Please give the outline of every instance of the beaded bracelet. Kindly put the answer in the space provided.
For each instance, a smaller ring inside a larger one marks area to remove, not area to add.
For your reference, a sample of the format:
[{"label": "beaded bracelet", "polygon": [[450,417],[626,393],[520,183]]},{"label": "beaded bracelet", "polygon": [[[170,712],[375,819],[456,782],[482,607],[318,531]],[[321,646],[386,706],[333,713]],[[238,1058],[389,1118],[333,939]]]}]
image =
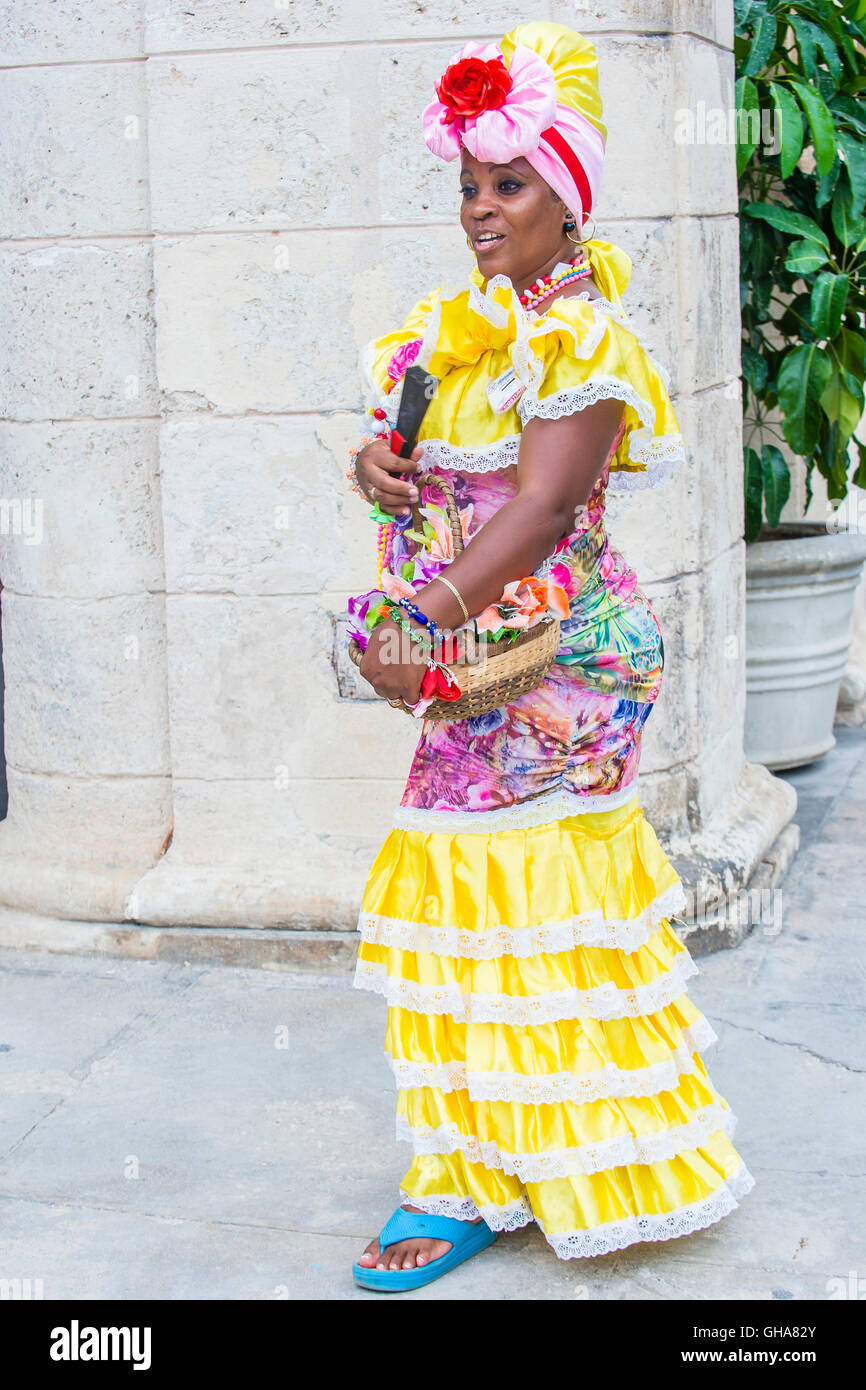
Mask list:
[{"label": "beaded bracelet", "polygon": [[383,603],[387,610],[389,619],[405,627],[406,630],[419,635],[426,641],[432,642],[436,639],[425,632],[421,632],[416,628],[410,626],[406,618],[401,610],[402,602],[387,595],[383,595]]},{"label": "beaded bracelet", "polygon": [[[371,436],[362,436],[359,446],[349,448],[348,452],[351,458],[355,460],[364,447],[378,439],[388,439],[386,412],[380,407],[371,408],[368,413],[374,417],[378,432]],[[358,483],[354,467],[345,470],[346,479],[350,484],[351,490],[366,499],[366,495]],[[385,432],[382,431],[384,421]]]},{"label": "beaded bracelet", "polygon": [[410,600],[406,596],[399,598],[398,603],[418,622],[427,628],[433,638],[437,640],[443,638],[443,632],[436,622],[428,617]]},{"label": "beaded bracelet", "polygon": [[408,624],[407,620],[400,611],[403,604],[403,600],[396,600],[386,595],[383,601],[388,611],[389,618],[396,623],[414,635],[420,636],[423,641],[430,643],[431,647],[445,643],[453,633],[449,630],[443,630],[434,624],[435,631],[428,637],[427,632],[422,632]]},{"label": "beaded bracelet", "polygon": [[[346,470],[345,475],[347,480],[351,486],[351,490],[364,498],[366,496],[358,483],[354,466]],[[362,448],[371,442],[371,437],[363,435],[359,447],[353,447],[348,450],[350,456],[353,460],[356,459]]]},{"label": "beaded bracelet", "polygon": [[433,647],[432,641],[417,629],[412,627],[408,621],[397,613],[392,613],[392,620],[403,630],[409,635],[410,639],[421,647],[428,654],[432,653]]}]

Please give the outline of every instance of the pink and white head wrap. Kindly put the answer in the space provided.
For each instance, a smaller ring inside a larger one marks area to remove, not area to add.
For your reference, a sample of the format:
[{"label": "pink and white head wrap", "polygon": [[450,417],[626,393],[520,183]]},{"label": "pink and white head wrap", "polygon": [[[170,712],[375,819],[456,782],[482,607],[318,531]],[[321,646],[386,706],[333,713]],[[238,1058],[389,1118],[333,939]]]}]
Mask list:
[{"label": "pink and white head wrap", "polygon": [[606,136],[597,77],[597,60],[593,44],[573,30],[546,21],[516,27],[499,45],[468,42],[449,65],[437,87],[437,97],[423,112],[424,139],[433,153],[447,161],[455,159],[463,146],[478,160],[503,164],[522,155],[576,217],[579,233],[597,197],[601,181]]}]

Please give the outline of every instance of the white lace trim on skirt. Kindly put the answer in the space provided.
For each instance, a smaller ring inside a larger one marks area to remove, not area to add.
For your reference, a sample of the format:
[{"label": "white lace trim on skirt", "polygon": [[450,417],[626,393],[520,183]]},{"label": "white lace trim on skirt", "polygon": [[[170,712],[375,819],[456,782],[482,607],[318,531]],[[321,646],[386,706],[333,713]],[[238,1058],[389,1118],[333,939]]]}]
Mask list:
[{"label": "white lace trim on skirt", "polygon": [[683,1042],[673,1050],[668,1059],[637,1069],[620,1069],[612,1062],[583,1075],[567,1072],[527,1075],[502,1071],[470,1072],[459,1062],[437,1064],[396,1058],[387,1054],[398,1090],[430,1088],[446,1093],[465,1090],[472,1102],[515,1102],[534,1106],[566,1102],[587,1103],[602,1099],[642,1098],[677,1088],[680,1077],[696,1072],[695,1056],[717,1041],[717,1035],[707,1020],[702,1017],[691,1026],[682,1029]]},{"label": "white lace trim on skirt", "polygon": [[462,1220],[472,1220],[480,1216],[491,1229],[501,1231],[513,1230],[535,1221],[558,1257],[564,1259],[603,1255],[641,1241],[668,1240],[708,1227],[736,1209],[740,1200],[754,1188],[755,1180],[742,1161],[737,1170],[706,1198],[666,1213],[632,1216],[586,1229],[561,1233],[547,1233],[541,1220],[535,1215],[527,1198],[522,1197],[502,1205],[488,1204],[478,1208],[471,1198],[455,1195],[416,1197],[401,1191],[402,1201],[431,1214],[449,1215]]},{"label": "white lace trim on skirt", "polygon": [[478,1163],[489,1169],[499,1169],[527,1184],[582,1174],[591,1174],[630,1164],[650,1164],[670,1159],[682,1153],[698,1148],[720,1130],[732,1137],[736,1128],[736,1117],[729,1107],[720,1103],[714,1103],[697,1112],[689,1122],[647,1135],[628,1134],[564,1149],[515,1154],[504,1152],[492,1141],[482,1141],[477,1136],[464,1134],[456,1124],[448,1123],[435,1128],[412,1126],[405,1116],[397,1115],[396,1138],[411,1143],[416,1155],[446,1155],[462,1151],[470,1163]]},{"label": "white lace trim on skirt", "polygon": [[386,998],[388,1005],[426,1014],[448,1014],[458,1022],[477,1023],[489,1022],[525,1026],[582,1017],[604,1020],[645,1016],[666,1007],[684,993],[685,981],[698,973],[698,967],[686,949],[678,953],[671,968],[648,983],[625,990],[610,982],[585,990],[574,988],[527,996],[514,996],[464,992],[457,983],[426,985],[401,978],[389,977],[385,963],[358,960],[353,982],[354,987],[373,991]]},{"label": "white lace trim on skirt", "polygon": [[720,1220],[734,1210],[739,1201],[755,1187],[755,1180],[742,1162],[740,1166],[723,1184],[707,1197],[667,1213],[634,1216],[589,1229],[548,1235],[540,1219],[534,1218],[559,1259],[567,1259],[605,1254],[640,1241],[673,1239],[704,1228]]},{"label": "white lace trim on skirt", "polygon": [[392,824],[398,829],[486,834],[503,830],[549,824],[566,817],[616,809],[629,803],[638,793],[638,775],[630,783],[614,792],[606,793],[577,793],[560,788],[531,800],[499,808],[469,812],[454,810],[397,806]]},{"label": "white lace trim on skirt", "polygon": [[634,918],[608,919],[600,908],[561,921],[514,928],[500,925],[470,929],[389,917],[361,911],[357,927],[364,942],[418,952],[474,960],[492,960],[504,956],[525,958],[568,951],[576,946],[599,947],[633,952],[645,945],[658,930],[661,923],[686,906],[687,900],[682,882],[678,881],[660,894]]},{"label": "white lace trim on skirt", "polygon": [[401,1204],[416,1207],[427,1214],[448,1216],[454,1219],[473,1221],[480,1216],[490,1228],[499,1231],[512,1231],[524,1226],[535,1219],[529,1200],[523,1197],[504,1204],[485,1204],[478,1208],[471,1198],[445,1195],[418,1197],[412,1196],[400,1188]]}]

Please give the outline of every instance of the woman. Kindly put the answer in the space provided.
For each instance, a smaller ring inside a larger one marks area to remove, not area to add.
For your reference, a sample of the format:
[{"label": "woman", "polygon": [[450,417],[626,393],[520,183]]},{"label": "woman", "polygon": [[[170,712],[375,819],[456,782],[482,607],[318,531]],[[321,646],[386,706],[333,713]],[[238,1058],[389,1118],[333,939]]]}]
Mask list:
[{"label": "woman", "polygon": [[[560,1258],[589,1255],[698,1230],[730,1212],[754,1183],[732,1144],[733,1115],[712,1085],[699,1054],[716,1036],[683,990],[696,968],[668,919],[686,903],[683,887],[637,802],[641,730],[658,694],[664,658],[659,625],[635,575],[604,533],[605,488],[654,484],[683,459],[682,440],[662,375],[619,304],[632,264],[619,248],[580,236],[600,180],[605,137],[594,47],[573,30],[541,21],[516,28],[498,46],[469,44],[445,72],[423,120],[429,148],[447,160],[459,158],[462,225],[478,262],[467,286],[440,289],[414,307],[403,328],[371,343],[367,358],[373,419],[380,432],[355,458],[356,486],[395,522],[380,588],[349,604],[364,651],[361,672],[381,696],[406,702],[421,716],[429,633],[530,625],[543,603],[563,618],[557,661],[539,687],[488,715],[451,722],[425,720],[400,808],[364,890],[356,985],[384,994],[389,1006],[385,1045],[398,1085],[398,1135],[414,1144],[415,1158],[401,1184],[401,1205],[353,1266],[357,1282],[383,1291],[418,1287],[533,1218]],[[390,451],[400,379],[413,359],[441,380],[409,464]],[[452,483],[467,544],[456,560],[436,489],[411,482],[419,468]],[[420,533],[409,511],[417,500],[428,523]]]}]

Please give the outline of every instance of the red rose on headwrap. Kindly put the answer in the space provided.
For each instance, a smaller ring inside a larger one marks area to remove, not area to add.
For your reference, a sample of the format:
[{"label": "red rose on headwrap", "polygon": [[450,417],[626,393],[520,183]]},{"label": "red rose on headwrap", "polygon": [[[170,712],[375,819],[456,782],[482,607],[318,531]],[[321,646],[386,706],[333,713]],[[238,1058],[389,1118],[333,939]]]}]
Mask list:
[{"label": "red rose on headwrap", "polygon": [[436,87],[437,98],[452,113],[448,119],[476,116],[484,111],[501,108],[513,83],[502,57],[484,60],[474,56],[459,60],[448,67]]},{"label": "red rose on headwrap", "polygon": [[531,155],[538,147],[541,134],[556,119],[557,99],[555,76],[552,68],[540,55],[518,43],[507,67],[502,52],[494,44],[469,41],[449,65],[436,88],[436,96],[423,113],[425,140],[433,153],[444,160],[456,159],[464,146],[476,159],[506,163],[519,155]]}]

